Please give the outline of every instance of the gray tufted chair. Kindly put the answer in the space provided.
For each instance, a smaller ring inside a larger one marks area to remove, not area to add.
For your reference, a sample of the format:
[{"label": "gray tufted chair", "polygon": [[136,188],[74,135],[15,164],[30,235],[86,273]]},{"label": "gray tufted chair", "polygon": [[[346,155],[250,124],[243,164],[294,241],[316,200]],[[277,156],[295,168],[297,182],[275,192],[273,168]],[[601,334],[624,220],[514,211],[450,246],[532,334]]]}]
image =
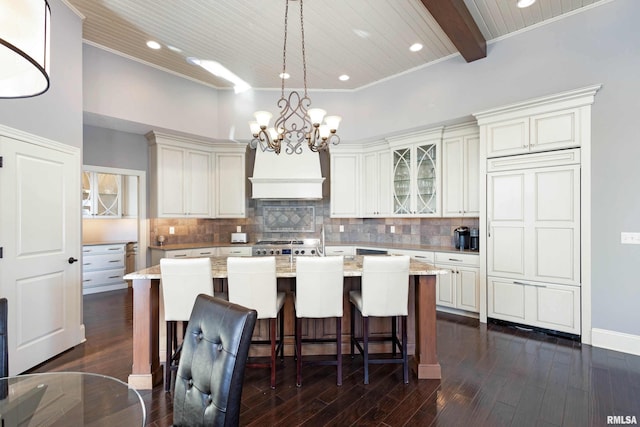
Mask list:
[{"label": "gray tufted chair", "polygon": [[197,297],[188,325],[179,362],[174,391],[173,416],[173,426],[235,426],[239,424],[240,405],[246,361],[257,316],[256,311],[221,299],[202,294]]}]

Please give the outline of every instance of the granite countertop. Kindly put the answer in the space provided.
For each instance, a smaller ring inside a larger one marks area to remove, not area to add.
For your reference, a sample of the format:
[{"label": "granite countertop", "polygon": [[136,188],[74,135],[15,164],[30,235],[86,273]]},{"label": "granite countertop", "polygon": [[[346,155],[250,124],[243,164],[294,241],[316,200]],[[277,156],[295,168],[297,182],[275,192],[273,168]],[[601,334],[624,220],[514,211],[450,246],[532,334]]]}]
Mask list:
[{"label": "granite countertop", "polygon": [[[363,248],[387,250],[410,250],[440,252],[450,252],[470,254],[478,254],[478,251],[464,250],[457,249],[452,246],[419,245],[409,244],[387,243],[355,242],[326,242],[326,246],[345,246]],[[183,250],[213,247],[251,247],[256,243],[230,243],[220,242],[216,243],[210,242],[201,242],[199,243],[167,244],[162,246],[154,245],[149,246],[150,249],[161,250]]]},{"label": "granite countertop", "polygon": [[[292,278],[296,276],[296,257],[284,256],[276,256],[276,275],[280,278]],[[410,275],[433,275],[445,273],[449,271],[445,269],[440,269],[430,264],[412,259],[410,263]],[[362,268],[363,256],[344,256],[344,277],[357,277],[362,275]],[[128,274],[124,276],[124,280],[155,279],[160,279],[161,277],[159,264],[151,267]],[[213,278],[227,278],[227,256],[218,256],[216,257],[211,257]]]}]

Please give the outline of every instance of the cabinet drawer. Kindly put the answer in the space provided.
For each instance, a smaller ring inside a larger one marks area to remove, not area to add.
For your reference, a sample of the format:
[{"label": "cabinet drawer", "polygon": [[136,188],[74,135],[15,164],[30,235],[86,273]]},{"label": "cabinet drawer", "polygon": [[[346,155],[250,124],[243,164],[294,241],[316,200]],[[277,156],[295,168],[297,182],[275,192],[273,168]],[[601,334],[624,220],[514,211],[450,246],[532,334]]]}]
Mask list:
[{"label": "cabinet drawer", "polygon": [[219,254],[221,256],[252,256],[252,248],[248,246],[244,246],[242,247],[224,247],[218,248]]},{"label": "cabinet drawer", "polygon": [[474,254],[468,254],[452,252],[451,253],[441,252],[435,252],[435,263],[444,263],[458,265],[462,265],[479,266],[479,256]]},{"label": "cabinet drawer", "polygon": [[197,249],[192,249],[190,252],[190,256],[193,257],[208,257],[217,256],[218,254],[218,248],[199,248]]},{"label": "cabinet drawer", "polygon": [[114,253],[112,254],[105,254],[86,256],[86,254],[83,258],[83,271],[89,271],[105,269],[124,268],[124,253]]},{"label": "cabinet drawer", "polygon": [[103,254],[124,253],[125,245],[123,244],[115,244],[113,245],[97,245],[83,246],[82,250],[84,255]]},{"label": "cabinet drawer", "polygon": [[339,256],[341,255],[348,256],[356,255],[356,248],[353,246],[325,246],[325,256]]},{"label": "cabinet drawer", "polygon": [[118,269],[84,272],[82,281],[83,283],[83,287],[89,287],[98,286],[106,284],[117,283],[123,282],[124,268],[118,268]]},{"label": "cabinet drawer", "polygon": [[165,251],[164,256],[166,258],[186,258],[191,256],[191,251],[189,250],[176,250],[172,251]]},{"label": "cabinet drawer", "polygon": [[389,250],[387,254],[394,255],[407,255],[416,261],[425,262],[433,264],[435,260],[434,252],[426,251],[404,250]]}]

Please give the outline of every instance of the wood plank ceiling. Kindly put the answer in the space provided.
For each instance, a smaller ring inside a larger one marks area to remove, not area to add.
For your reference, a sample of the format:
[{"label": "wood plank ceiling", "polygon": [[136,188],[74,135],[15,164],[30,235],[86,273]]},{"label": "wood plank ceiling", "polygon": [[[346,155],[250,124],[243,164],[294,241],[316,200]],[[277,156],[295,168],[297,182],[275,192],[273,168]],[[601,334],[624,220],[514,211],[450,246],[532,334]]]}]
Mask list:
[{"label": "wood plank ceiling", "polygon": [[[468,61],[478,60],[486,56],[486,42],[546,21],[561,17],[609,0],[539,0],[528,9],[519,9],[513,0],[304,0],[304,20],[308,87],[315,89],[350,90],[360,88],[458,53]],[[214,60],[221,63],[255,88],[279,88],[284,30],[284,0],[192,0],[170,1],[144,0],[63,0],[84,15],[83,38],[88,43],[214,87],[227,88],[233,85],[187,62],[186,57]],[[299,2],[295,0],[290,5],[287,71],[292,75],[286,87],[302,88],[301,40],[298,13]],[[148,40],[157,40],[163,47],[159,50],[152,50],[145,46]],[[418,52],[410,52],[408,47],[417,41],[425,46]],[[350,80],[340,82],[338,75],[349,74]]]}]

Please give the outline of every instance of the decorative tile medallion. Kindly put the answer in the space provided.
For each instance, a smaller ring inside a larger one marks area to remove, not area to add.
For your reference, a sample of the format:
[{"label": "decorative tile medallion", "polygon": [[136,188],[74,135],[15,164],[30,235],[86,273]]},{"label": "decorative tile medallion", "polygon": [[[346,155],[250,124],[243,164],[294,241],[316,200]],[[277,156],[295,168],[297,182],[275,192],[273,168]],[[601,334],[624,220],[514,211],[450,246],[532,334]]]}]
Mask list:
[{"label": "decorative tile medallion", "polygon": [[264,218],[264,229],[268,232],[315,232],[315,208],[312,206],[264,206],[263,216]]}]

